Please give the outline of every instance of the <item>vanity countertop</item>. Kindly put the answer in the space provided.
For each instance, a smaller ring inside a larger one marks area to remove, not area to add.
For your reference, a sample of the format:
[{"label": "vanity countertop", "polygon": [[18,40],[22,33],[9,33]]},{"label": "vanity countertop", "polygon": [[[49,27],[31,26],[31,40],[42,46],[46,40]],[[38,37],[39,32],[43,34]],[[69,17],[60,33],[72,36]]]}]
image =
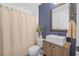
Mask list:
[{"label": "vanity countertop", "polygon": [[53,35],[47,35],[46,37],[46,41],[48,41],[48,42],[56,44],[60,46],[64,46],[64,45],[66,42],[66,36]]}]

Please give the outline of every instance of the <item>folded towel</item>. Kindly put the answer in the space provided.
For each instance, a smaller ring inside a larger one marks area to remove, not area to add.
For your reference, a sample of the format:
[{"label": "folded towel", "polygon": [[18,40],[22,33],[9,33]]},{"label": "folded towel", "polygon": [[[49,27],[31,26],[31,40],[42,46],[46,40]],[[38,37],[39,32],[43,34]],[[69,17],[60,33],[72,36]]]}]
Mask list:
[{"label": "folded towel", "polygon": [[72,19],[69,23],[69,28],[67,33],[67,37],[74,38],[76,37],[76,25],[74,21]]}]

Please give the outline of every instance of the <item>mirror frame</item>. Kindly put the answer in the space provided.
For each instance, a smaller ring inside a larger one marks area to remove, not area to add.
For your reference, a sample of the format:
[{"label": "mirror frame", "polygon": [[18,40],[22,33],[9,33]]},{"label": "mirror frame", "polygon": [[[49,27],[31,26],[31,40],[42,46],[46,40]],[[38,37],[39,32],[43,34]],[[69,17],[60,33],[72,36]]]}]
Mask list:
[{"label": "mirror frame", "polygon": [[[54,32],[52,31],[56,32],[54,31],[59,32],[66,32],[68,30],[64,30],[54,29],[52,27],[52,10],[56,8],[65,4],[67,3],[61,3],[59,4],[55,6],[53,6],[55,7],[50,10],[50,31]],[[70,15],[71,17],[70,10],[70,2],[69,5],[69,22],[70,20]]]}]

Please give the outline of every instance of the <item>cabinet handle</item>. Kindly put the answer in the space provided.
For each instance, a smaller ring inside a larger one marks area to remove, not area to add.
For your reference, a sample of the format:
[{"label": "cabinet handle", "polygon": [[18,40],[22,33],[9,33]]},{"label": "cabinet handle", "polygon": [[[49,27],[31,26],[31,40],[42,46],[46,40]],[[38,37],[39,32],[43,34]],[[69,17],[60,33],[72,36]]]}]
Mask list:
[{"label": "cabinet handle", "polygon": [[55,49],[55,46],[54,47]]},{"label": "cabinet handle", "polygon": [[50,45],[51,47],[51,44]]}]

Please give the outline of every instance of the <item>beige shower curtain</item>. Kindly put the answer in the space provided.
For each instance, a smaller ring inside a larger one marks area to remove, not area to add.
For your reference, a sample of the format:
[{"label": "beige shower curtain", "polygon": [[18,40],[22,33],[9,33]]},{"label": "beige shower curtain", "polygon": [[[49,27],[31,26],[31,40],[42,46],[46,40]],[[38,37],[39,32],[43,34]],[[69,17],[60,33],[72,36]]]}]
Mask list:
[{"label": "beige shower curtain", "polygon": [[27,55],[28,49],[28,48],[36,43],[37,36],[36,29],[37,24],[36,23],[36,17],[28,13],[22,12],[23,11],[13,10],[8,8],[2,7],[0,7],[0,55],[6,55],[4,56],[11,55],[19,56],[22,55]]},{"label": "beige shower curtain", "polygon": [[13,14],[12,27],[12,31],[13,29],[12,33],[13,39],[12,37],[13,41],[13,55],[21,55],[23,53],[21,52],[22,50],[21,40],[20,39],[22,38],[20,38],[19,25],[19,21],[18,12],[17,11],[13,11],[12,10]]},{"label": "beige shower curtain", "polygon": [[[28,36],[27,34],[28,38],[28,43],[29,47],[33,45],[36,39],[35,37],[36,33],[35,31],[36,27],[35,23],[36,24],[35,18],[34,20],[35,17],[29,14],[27,14],[27,24],[26,22],[27,26],[27,30]],[[28,24],[29,24],[29,25],[28,26]]]},{"label": "beige shower curtain", "polygon": [[20,27],[19,25],[20,29],[19,27],[20,31],[21,35],[20,34],[21,38],[22,48],[22,50],[23,55],[26,55],[28,46],[28,42],[27,33],[27,28],[26,24],[27,26],[26,21],[27,19],[25,13],[21,12],[20,11],[19,15],[21,18],[19,21],[20,25],[19,23]]},{"label": "beige shower curtain", "polygon": [[12,55],[12,49],[11,42],[11,38],[10,34],[11,36],[10,29],[10,19],[9,12],[8,8],[2,7],[1,10],[1,22],[2,28],[1,26],[2,30],[2,34],[3,40],[2,38],[3,44],[3,55]]},{"label": "beige shower curtain", "polygon": [[2,34],[2,28],[1,17],[2,19],[1,15],[2,7],[0,5],[0,55],[3,55],[3,44],[2,37],[3,39]]}]

